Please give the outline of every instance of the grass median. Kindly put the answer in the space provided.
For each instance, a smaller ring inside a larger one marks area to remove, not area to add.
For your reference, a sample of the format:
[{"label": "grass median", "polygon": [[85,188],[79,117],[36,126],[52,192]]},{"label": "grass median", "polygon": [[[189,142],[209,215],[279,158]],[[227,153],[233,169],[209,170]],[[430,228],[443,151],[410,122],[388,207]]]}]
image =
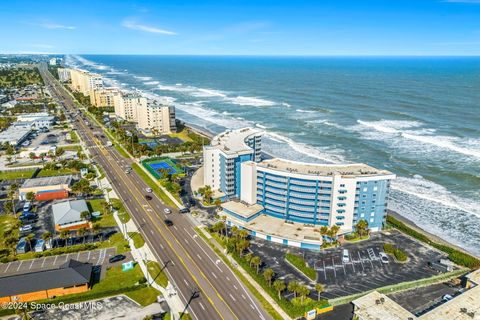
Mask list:
[{"label": "grass median", "polygon": [[159,263],[155,261],[148,261],[147,266],[149,273],[151,277],[150,281],[154,280],[153,281],[164,288],[166,288],[168,284],[168,279],[165,273]]},{"label": "grass median", "polygon": [[134,163],[132,165],[133,170],[144,180],[144,181],[162,201],[164,203],[169,206],[173,207],[177,207],[176,206],[173,202],[167,195],[158,185],[158,184],[149,177],[142,169],[138,164]]},{"label": "grass median", "polygon": [[308,266],[307,266],[306,262],[302,256],[289,253],[286,253],[285,258],[285,260],[292,264],[295,267],[299,270],[306,276],[313,281],[317,280],[316,279],[316,273],[315,269]]}]

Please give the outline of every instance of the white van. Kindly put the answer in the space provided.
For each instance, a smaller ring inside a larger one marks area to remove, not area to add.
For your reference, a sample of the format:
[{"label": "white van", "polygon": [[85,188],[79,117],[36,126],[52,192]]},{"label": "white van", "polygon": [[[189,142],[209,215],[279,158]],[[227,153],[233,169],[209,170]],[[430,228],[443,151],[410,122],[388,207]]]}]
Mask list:
[{"label": "white van", "polygon": [[349,251],[346,249],[343,250],[342,261],[344,263],[348,263],[350,262]]}]

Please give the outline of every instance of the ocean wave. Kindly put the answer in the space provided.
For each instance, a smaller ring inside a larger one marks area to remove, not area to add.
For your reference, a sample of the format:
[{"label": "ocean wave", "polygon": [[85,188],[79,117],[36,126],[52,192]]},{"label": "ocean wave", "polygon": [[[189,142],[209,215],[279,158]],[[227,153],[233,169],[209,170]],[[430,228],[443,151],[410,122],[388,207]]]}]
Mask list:
[{"label": "ocean wave", "polygon": [[[442,149],[447,151],[451,151],[471,157],[480,158],[480,141],[470,140],[465,141],[457,137],[437,135],[432,135],[437,131],[432,128],[419,128],[424,124],[417,121],[393,120],[369,121],[357,120],[358,126],[351,127],[350,129],[362,133],[364,138],[375,140],[381,140],[404,139],[435,147],[435,150]],[[412,148],[419,147],[417,143],[415,145],[407,146]],[[373,133],[370,129],[374,129]]]},{"label": "ocean wave", "polygon": [[201,88],[196,88],[192,87],[191,93],[192,91],[192,96],[199,97],[227,97],[227,95],[221,91],[217,90]]},{"label": "ocean wave", "polygon": [[253,97],[238,96],[234,98],[225,98],[225,99],[233,104],[240,105],[252,106],[261,107],[272,106],[276,104],[275,102],[259,98]]},{"label": "ocean wave", "polygon": [[148,81],[153,79],[152,77],[148,76],[134,76],[136,75],[132,76],[136,79],[144,81]]},{"label": "ocean wave", "polygon": [[159,84],[161,82],[157,81],[147,81],[142,83],[146,85],[150,85],[154,86]]},{"label": "ocean wave", "polygon": [[302,113],[314,113],[317,111],[312,110],[296,109],[297,112]]}]

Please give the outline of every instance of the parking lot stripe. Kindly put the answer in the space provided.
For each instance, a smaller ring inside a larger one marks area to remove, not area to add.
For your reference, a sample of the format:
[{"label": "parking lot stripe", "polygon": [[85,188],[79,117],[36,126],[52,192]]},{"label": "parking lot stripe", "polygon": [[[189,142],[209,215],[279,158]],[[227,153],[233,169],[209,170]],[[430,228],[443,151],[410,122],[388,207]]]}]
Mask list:
[{"label": "parking lot stripe", "polygon": [[32,261],[30,265],[29,270],[31,269],[35,261],[35,260],[32,259]]},{"label": "parking lot stripe", "polygon": [[57,258],[59,257],[57,256],[56,255],[53,263],[53,266],[55,266]]},{"label": "parking lot stripe", "polygon": [[352,258],[349,252],[349,256],[354,273],[355,272],[356,272],[354,264],[355,264],[355,263]]},{"label": "parking lot stripe", "polygon": [[345,265],[342,259],[342,266],[344,273],[345,276],[346,274]]},{"label": "parking lot stripe", "polygon": [[336,277],[336,273],[334,259],[332,256],[332,263],[335,279]]},{"label": "parking lot stripe", "polygon": [[91,250],[90,252],[89,250],[87,260],[90,261]]},{"label": "parking lot stripe", "polygon": [[362,258],[359,251],[357,251],[359,258],[360,263],[361,263],[362,269],[364,272],[365,269],[363,263]]},{"label": "parking lot stripe", "polygon": [[76,260],[78,261],[79,260],[80,252],[78,252]]},{"label": "parking lot stripe", "polygon": [[7,272],[9,268],[12,263],[9,263],[8,262],[7,267],[4,271],[5,274]]},{"label": "parking lot stripe", "polygon": [[326,271],[325,265],[325,261],[323,260],[322,259],[323,265],[324,276],[325,280],[327,280]]},{"label": "parking lot stripe", "polygon": [[20,267],[22,266],[23,260],[21,260],[19,265],[16,271],[19,271]]}]

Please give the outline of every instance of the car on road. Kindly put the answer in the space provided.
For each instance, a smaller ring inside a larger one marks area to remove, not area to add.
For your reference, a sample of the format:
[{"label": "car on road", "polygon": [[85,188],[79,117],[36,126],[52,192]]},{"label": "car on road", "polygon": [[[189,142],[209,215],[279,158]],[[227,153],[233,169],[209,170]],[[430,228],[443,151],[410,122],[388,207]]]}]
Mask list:
[{"label": "car on road", "polygon": [[168,208],[164,208],[164,210],[163,210],[165,214],[171,214],[172,212],[172,210]]},{"label": "car on road", "polygon": [[381,262],[384,263],[389,263],[388,257],[386,253],[382,252],[379,253],[379,254]]},{"label": "car on road", "polygon": [[189,208],[183,208],[179,210],[179,213],[189,213],[190,212]]},{"label": "car on road", "polygon": [[154,191],[150,188],[148,186],[145,190],[146,192],[151,193]]},{"label": "car on road", "polygon": [[128,169],[126,169],[125,172],[126,174],[130,174],[131,171]]},{"label": "car on road", "polygon": [[30,225],[25,225],[20,227],[19,229],[20,233],[26,233],[31,232],[33,228],[32,225],[28,224]]},{"label": "car on road", "polygon": [[173,221],[168,219],[166,219],[165,218],[164,223],[169,227],[173,226]]},{"label": "car on road", "polygon": [[448,301],[453,299],[453,297],[449,294],[445,294],[442,298],[443,301]]},{"label": "car on road", "polygon": [[152,196],[148,195],[145,195],[145,199],[148,200],[152,200]]},{"label": "car on road", "polygon": [[349,251],[346,249],[343,250],[342,258],[342,262],[344,263],[348,263],[350,262]]},{"label": "car on road", "polygon": [[113,263],[124,260],[126,257],[125,255],[119,254],[120,255],[116,255],[110,258],[109,259],[109,263]]}]

